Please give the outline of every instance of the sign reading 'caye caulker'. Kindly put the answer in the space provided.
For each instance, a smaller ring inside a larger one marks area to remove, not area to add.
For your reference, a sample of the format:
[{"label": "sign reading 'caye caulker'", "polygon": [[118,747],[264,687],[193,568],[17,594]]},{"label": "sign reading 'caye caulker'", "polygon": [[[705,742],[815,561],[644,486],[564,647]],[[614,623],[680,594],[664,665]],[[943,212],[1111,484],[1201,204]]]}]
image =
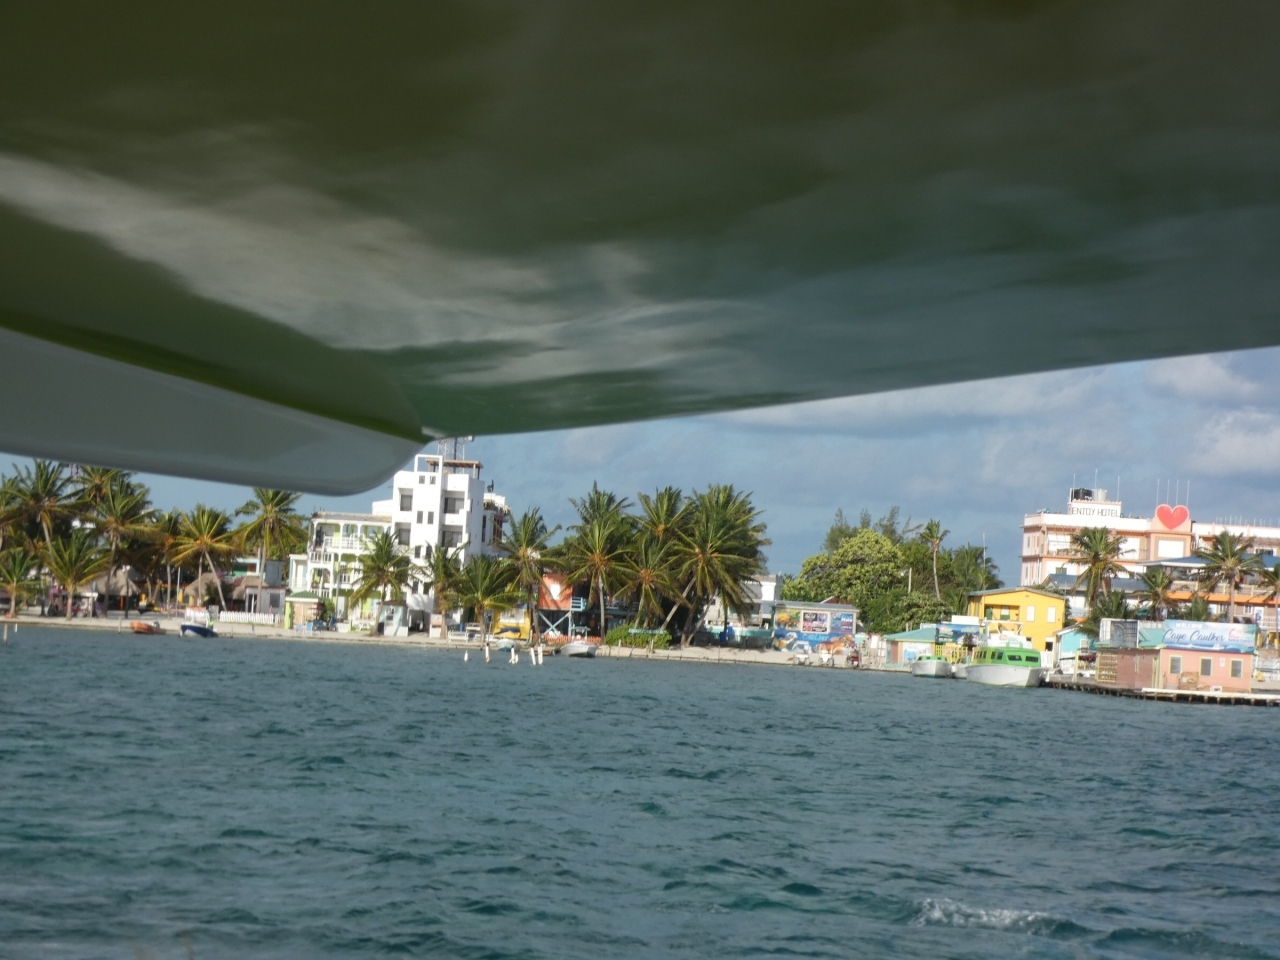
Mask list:
[{"label": "sign reading 'caye caulker'", "polygon": [[1173,620],[1167,620],[1164,625],[1163,646],[1191,650],[1252,652],[1256,646],[1257,626],[1250,624],[1234,624]]}]

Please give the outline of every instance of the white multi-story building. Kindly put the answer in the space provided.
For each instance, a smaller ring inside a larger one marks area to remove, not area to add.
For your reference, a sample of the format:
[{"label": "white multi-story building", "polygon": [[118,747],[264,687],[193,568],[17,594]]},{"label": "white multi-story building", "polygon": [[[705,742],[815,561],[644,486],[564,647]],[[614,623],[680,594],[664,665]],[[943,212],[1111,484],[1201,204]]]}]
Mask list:
[{"label": "white multi-story building", "polygon": [[[289,585],[294,592],[310,591],[322,598],[337,596],[353,587],[359,578],[360,560],[377,532],[387,532],[406,548],[414,561],[423,565],[437,549],[447,549],[463,564],[474,555],[498,553],[507,514],[506,498],[482,484],[480,462],[419,453],[409,469],[398,472],[392,480],[392,498],[373,502],[370,513],[319,511],[312,515],[307,553],[291,555]],[[420,585],[413,583],[409,589],[418,595]]]},{"label": "white multi-story building", "polygon": [[1065,513],[1044,510],[1024,516],[1020,584],[1024,586],[1040,585],[1054,574],[1080,575],[1084,565],[1072,560],[1072,536],[1087,527],[1103,527],[1124,538],[1120,564],[1134,576],[1141,576],[1149,565],[1189,557],[1196,551],[1210,546],[1213,538],[1223,531],[1252,538],[1257,552],[1264,554],[1280,554],[1280,528],[1246,523],[1193,521],[1187,506],[1162,504],[1155,508],[1154,517],[1124,516],[1121,501],[1110,501],[1104,489],[1072,488]]}]

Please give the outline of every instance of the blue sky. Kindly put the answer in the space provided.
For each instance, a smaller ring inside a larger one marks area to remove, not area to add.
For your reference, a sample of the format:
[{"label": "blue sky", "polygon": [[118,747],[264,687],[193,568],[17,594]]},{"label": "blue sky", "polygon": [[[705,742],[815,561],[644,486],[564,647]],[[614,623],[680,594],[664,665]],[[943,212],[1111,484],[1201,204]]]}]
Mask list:
[{"label": "blue sky", "polygon": [[[751,491],[764,512],[773,544],[768,553],[773,571],[797,571],[804,557],[816,551],[837,507],[853,518],[864,506],[877,516],[895,504],[918,521],[937,517],[951,533],[947,543],[986,542],[1006,580],[1016,580],[1022,515],[1043,507],[1062,507],[1072,479],[1118,490],[1128,512],[1149,515],[1156,503],[1156,482],[1190,486],[1190,505],[1194,519],[1234,516],[1280,519],[1280,396],[1272,385],[1280,368],[1280,348],[1048,373],[731,413],[594,428],[478,438],[468,448],[516,511],[538,504],[553,523],[568,524],[573,513],[568,501],[597,482],[627,496],[671,483],[690,490],[721,481]],[[196,501],[233,509],[249,497],[247,488],[144,474],[157,506],[191,507]],[[389,486],[349,498],[305,496],[304,508],[364,509]]]}]

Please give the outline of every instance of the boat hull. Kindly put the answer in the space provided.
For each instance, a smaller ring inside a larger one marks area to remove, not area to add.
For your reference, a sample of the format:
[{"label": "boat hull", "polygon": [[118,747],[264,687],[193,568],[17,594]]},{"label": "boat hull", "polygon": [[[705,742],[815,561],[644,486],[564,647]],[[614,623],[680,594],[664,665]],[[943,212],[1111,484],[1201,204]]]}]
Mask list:
[{"label": "boat hull", "polygon": [[181,634],[185,636],[197,636],[205,638],[217,637],[217,635],[213,628],[196,624],[191,624],[183,623],[180,628]]},{"label": "boat hull", "polygon": [[945,660],[916,660],[911,666],[911,673],[912,677],[935,678],[948,678],[951,674],[951,664]]},{"label": "boat hull", "polygon": [[135,621],[131,623],[131,631],[136,634],[164,634],[165,630],[160,627],[158,623],[151,623],[139,621]]},{"label": "boat hull", "polygon": [[565,656],[590,658],[596,655],[598,645],[582,641],[571,641],[562,647],[560,653]]},{"label": "boat hull", "polygon": [[968,663],[960,662],[958,663],[952,664],[951,673],[952,678],[963,680],[967,678]]},{"label": "boat hull", "polygon": [[1009,664],[977,664],[971,663],[967,665],[966,676],[967,681],[1002,687],[1036,687],[1040,685],[1046,672],[1041,667],[1022,667]]}]

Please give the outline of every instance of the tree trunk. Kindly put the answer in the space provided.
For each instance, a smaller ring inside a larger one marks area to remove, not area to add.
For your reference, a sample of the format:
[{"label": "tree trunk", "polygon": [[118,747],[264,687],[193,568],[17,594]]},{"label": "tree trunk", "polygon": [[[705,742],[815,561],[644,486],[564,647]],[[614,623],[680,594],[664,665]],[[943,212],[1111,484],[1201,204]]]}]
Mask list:
[{"label": "tree trunk", "polygon": [[211,557],[209,557],[211,572],[215,577],[215,582],[217,586],[219,598],[221,605],[221,610],[224,611],[227,609],[221,578],[214,566]]},{"label": "tree trunk", "polygon": [[935,588],[935,597],[940,600],[940,589],[937,571],[937,549],[932,550],[932,569]]},{"label": "tree trunk", "polygon": [[[674,614],[681,604],[677,602],[668,613],[662,624],[662,629],[666,630]],[[693,580],[691,579],[681,594],[680,601],[687,599],[689,592],[693,585]]]},{"label": "tree trunk", "polygon": [[600,610],[600,622],[599,626],[600,632],[600,640],[603,645],[606,631],[605,618],[605,602],[604,583],[602,575],[597,574],[598,583]]},{"label": "tree trunk", "polygon": [[1228,622],[1233,623],[1235,619],[1235,601],[1236,585],[1234,579],[1229,581],[1229,597]]},{"label": "tree trunk", "polygon": [[65,605],[65,612],[64,616],[67,621],[72,620],[72,610],[75,587],[75,583],[69,583],[64,585],[67,591],[67,595]]},{"label": "tree trunk", "polygon": [[529,601],[530,630],[531,640],[535,646],[540,645],[540,631],[538,621],[537,599],[539,588],[537,584],[530,588]]}]

